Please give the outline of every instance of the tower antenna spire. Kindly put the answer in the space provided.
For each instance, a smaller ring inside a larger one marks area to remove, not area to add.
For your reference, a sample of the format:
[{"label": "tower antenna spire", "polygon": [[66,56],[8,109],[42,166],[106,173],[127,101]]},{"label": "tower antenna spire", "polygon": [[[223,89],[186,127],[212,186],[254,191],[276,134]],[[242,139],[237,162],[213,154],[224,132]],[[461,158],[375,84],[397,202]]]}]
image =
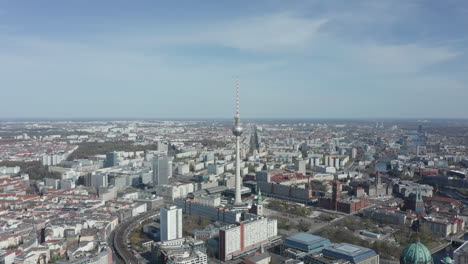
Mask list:
[{"label": "tower antenna spire", "polygon": [[236,78],[236,118],[240,119],[240,107],[239,90],[239,80],[240,79]]}]

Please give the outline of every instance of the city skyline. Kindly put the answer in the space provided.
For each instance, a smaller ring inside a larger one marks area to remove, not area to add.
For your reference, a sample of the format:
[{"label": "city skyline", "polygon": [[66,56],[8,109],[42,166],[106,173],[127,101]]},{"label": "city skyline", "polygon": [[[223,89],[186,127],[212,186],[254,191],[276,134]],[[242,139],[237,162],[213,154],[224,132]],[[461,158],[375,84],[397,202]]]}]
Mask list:
[{"label": "city skyline", "polygon": [[0,5],[0,71],[3,102],[0,106],[0,119],[192,119],[233,118],[234,76],[240,77],[243,119],[300,118],[316,119],[383,118],[466,118],[467,106],[464,99],[468,97],[466,70],[468,65],[467,48],[464,28],[468,25],[468,5],[462,1],[439,2],[361,1],[351,3],[346,1],[300,1],[286,4],[282,1],[225,3],[221,6],[215,2],[188,3],[182,8],[172,3],[141,2],[137,5],[111,1],[68,3],[53,1],[38,3],[16,1]]}]

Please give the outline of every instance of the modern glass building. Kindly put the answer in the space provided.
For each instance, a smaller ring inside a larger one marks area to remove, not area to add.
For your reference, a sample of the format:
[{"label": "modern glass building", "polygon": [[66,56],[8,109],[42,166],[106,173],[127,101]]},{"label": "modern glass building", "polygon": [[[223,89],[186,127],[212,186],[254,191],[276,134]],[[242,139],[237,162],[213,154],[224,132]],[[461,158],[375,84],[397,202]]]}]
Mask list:
[{"label": "modern glass building", "polygon": [[159,185],[168,184],[169,180],[170,172],[169,160],[167,156],[157,156],[153,158],[153,185]]}]

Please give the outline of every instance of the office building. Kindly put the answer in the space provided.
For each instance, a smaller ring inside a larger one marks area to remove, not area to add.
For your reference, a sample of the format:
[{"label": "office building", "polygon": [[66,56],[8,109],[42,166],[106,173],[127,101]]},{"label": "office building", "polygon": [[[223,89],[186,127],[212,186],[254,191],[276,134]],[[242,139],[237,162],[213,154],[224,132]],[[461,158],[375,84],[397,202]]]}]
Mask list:
[{"label": "office building", "polygon": [[106,154],[106,159],[104,163],[104,167],[108,168],[109,167],[117,166],[118,164],[118,153],[116,152],[109,152],[107,153]]},{"label": "office building", "polygon": [[304,185],[299,186],[291,185],[287,185],[279,184],[275,182],[257,182],[258,189],[266,196],[289,200],[292,201],[304,203],[308,203],[313,197],[313,193],[311,183]]},{"label": "office building", "polygon": [[182,214],[182,210],[176,206],[168,206],[160,209],[160,223],[161,241],[165,241],[177,239],[182,238],[183,235],[182,230],[182,220],[183,216]]},{"label": "office building", "polygon": [[85,179],[85,185],[89,187],[97,187],[95,188],[104,187],[108,187],[108,175],[104,173],[94,173],[94,172],[86,175],[84,181]]},{"label": "office building", "polygon": [[296,159],[294,163],[294,169],[297,170],[295,171],[304,175],[306,174],[306,167],[307,161],[305,160]]},{"label": "office building", "polygon": [[194,184],[192,183],[183,183],[177,182],[173,184],[169,184],[157,185],[153,188],[156,190],[156,194],[159,196],[171,199],[172,200],[179,198],[186,198],[188,194],[194,192]]},{"label": "office building", "polygon": [[195,201],[190,199],[175,199],[175,202],[178,207],[182,209],[184,213],[198,215],[210,218],[210,220],[215,221],[232,224],[239,222],[241,218],[241,213],[236,211],[232,211],[222,206],[213,206]]},{"label": "office building", "polygon": [[153,185],[162,185],[167,184],[169,183],[170,171],[169,161],[167,156],[157,156],[153,158]]}]

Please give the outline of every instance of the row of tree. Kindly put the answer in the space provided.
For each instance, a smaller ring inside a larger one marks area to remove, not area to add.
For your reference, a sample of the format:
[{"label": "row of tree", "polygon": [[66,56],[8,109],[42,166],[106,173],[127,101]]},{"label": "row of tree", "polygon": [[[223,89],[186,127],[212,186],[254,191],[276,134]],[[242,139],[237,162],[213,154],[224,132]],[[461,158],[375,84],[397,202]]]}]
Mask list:
[{"label": "row of tree", "polygon": [[4,166],[9,167],[16,167],[16,166],[20,167],[20,173],[24,173],[28,174],[31,180],[41,180],[45,178],[51,178],[60,179],[60,173],[56,172],[51,172],[49,171],[47,166],[43,166],[41,162],[37,161],[31,161],[27,162],[23,161],[2,161],[4,162],[0,162],[0,167]]},{"label": "row of tree", "polygon": [[107,142],[97,143],[91,142],[81,143],[78,148],[72,153],[68,156],[67,160],[72,160],[76,159],[85,158],[96,155],[100,154],[104,154],[108,152],[119,151],[123,151],[130,152],[152,150],[157,150],[157,144],[143,145],[136,145],[131,141],[114,141],[112,142]]}]

